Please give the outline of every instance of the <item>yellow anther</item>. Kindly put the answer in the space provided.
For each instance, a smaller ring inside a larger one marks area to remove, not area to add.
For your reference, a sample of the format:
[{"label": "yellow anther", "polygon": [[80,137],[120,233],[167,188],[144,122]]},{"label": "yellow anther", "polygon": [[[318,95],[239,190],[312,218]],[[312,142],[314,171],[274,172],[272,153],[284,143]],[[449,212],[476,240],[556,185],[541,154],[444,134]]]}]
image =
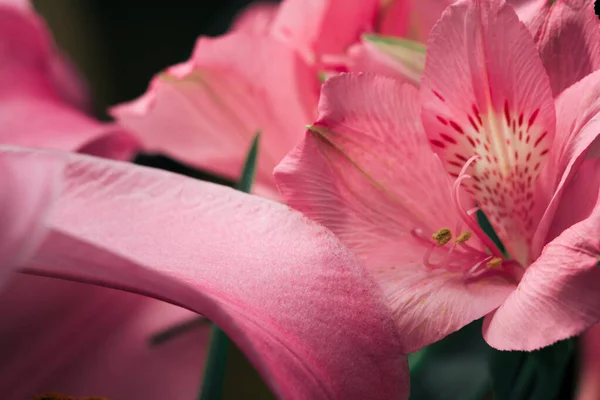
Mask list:
[{"label": "yellow anther", "polygon": [[503,261],[502,258],[498,257],[495,257],[486,263],[487,266],[491,268],[496,268],[501,266]]},{"label": "yellow anther", "polygon": [[470,231],[464,231],[456,238],[456,242],[457,244],[461,244],[466,242],[471,238],[472,234],[472,232]]},{"label": "yellow anther", "polygon": [[450,241],[452,237],[452,233],[450,229],[446,228],[443,228],[438,231],[432,235],[432,238],[436,241],[438,246],[442,246],[449,242]]}]

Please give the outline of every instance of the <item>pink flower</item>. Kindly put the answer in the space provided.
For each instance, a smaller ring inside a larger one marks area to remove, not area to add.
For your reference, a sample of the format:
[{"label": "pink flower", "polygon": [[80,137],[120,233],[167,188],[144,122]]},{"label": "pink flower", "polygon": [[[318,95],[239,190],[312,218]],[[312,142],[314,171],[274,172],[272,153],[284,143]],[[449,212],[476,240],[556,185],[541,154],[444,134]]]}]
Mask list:
[{"label": "pink flower", "polygon": [[[176,348],[148,348],[149,335],[174,320],[173,308],[132,295],[111,293],[111,288],[151,297],[192,310],[216,322],[246,354],[278,397],[291,399],[322,398],[375,399],[408,398],[408,375],[406,358],[400,351],[398,333],[380,292],[353,255],[329,231],[282,205],[223,187],[148,168],[81,155],[14,148],[0,149],[0,160],[12,166],[58,161],[64,163],[60,176],[64,180],[45,225],[47,233],[34,255],[20,264],[20,274],[0,299],[0,317],[11,322],[0,327],[0,341],[4,370],[0,370],[0,389],[6,399],[21,399],[34,393],[60,391],[75,395],[95,395],[134,399],[185,398],[194,394],[202,364],[202,349],[182,337],[170,344]],[[49,288],[49,277],[98,285],[97,291],[66,282]]]},{"label": "pink flower", "polygon": [[[485,316],[484,337],[495,348],[531,350],[577,334],[600,319],[600,294],[596,289],[600,275],[597,265],[600,253],[599,160],[589,148],[600,131],[600,72],[593,72],[553,99],[549,78],[527,27],[519,21],[513,8],[501,1],[461,1],[449,8],[431,33],[425,70],[419,90],[386,78],[367,75],[348,75],[329,80],[323,87],[317,122],[309,129],[304,140],[276,169],[277,186],[290,205],[333,230],[339,238],[359,255],[383,287],[405,340],[403,350],[409,352],[440,339],[477,318]],[[506,257],[479,227],[474,212],[478,209],[484,211],[511,258]]]},{"label": "pink flower", "polygon": [[[190,61],[171,67],[154,78],[147,93],[138,99],[111,109],[118,121],[138,135],[147,151],[164,153],[195,166],[235,180],[253,137],[258,131],[262,132],[256,189],[259,193],[277,197],[272,171],[275,166],[301,139],[304,126],[315,119],[320,83],[317,75],[321,69],[339,62],[342,69],[348,68],[348,58],[345,53],[349,46],[358,42],[361,34],[375,30],[381,0],[286,0],[278,8],[266,5],[253,6],[239,17],[230,33],[219,38],[199,38]],[[375,62],[361,61],[360,70],[381,70],[380,62],[375,58]],[[388,68],[391,74],[401,75],[405,73],[392,63]],[[422,64],[423,53],[407,55]],[[394,12],[395,18],[405,17]]]},{"label": "pink flower", "polygon": [[81,109],[85,102],[85,92],[71,65],[56,51],[46,28],[41,20],[31,9],[28,1],[0,0],[0,143],[11,144],[32,147],[45,147],[73,151],[79,151],[112,158],[127,159],[132,155],[138,145],[135,139],[121,128],[113,124],[102,124],[84,114]]}]

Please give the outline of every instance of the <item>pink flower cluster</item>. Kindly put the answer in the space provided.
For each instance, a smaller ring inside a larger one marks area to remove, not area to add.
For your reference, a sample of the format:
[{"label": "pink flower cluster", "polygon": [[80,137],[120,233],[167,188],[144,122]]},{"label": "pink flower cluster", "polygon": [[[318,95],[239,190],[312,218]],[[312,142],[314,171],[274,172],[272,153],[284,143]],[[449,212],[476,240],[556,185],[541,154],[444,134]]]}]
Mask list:
[{"label": "pink flower cluster", "polygon": [[[242,13],[224,37],[198,39],[191,58],[156,75],[144,96],[111,109],[115,123],[102,123],[87,115],[85,86],[56,49],[42,20],[25,0],[0,0],[0,319],[0,392],[4,399],[24,399],[46,391],[130,399],[192,399],[198,393],[208,332],[199,329],[156,349],[147,345],[150,335],[199,313],[219,325],[240,347],[278,397],[289,399],[407,399],[410,388],[406,356],[483,317],[483,338],[498,350],[534,350],[586,332],[580,399],[596,398],[600,365],[596,357],[600,334],[593,326],[600,321],[600,27],[591,2],[578,0],[436,0],[285,0],[279,5],[257,3]],[[218,175],[237,180],[252,138],[261,131],[255,195],[126,162],[138,151],[159,152]],[[492,240],[478,225],[477,214],[485,213],[503,246]]]}]

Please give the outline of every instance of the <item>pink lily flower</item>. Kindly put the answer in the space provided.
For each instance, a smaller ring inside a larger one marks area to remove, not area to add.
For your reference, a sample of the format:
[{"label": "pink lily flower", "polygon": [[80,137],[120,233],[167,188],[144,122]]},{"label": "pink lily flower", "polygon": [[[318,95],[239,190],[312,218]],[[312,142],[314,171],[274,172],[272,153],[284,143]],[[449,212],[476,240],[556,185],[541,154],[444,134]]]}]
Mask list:
[{"label": "pink lily flower", "polygon": [[0,143],[34,147],[53,148],[70,151],[78,151],[112,158],[125,159],[131,157],[137,146],[137,142],[133,137],[115,124],[103,124],[86,115],[81,109],[85,107],[86,93],[72,66],[58,53],[43,22],[33,11],[28,1],[0,0]]},{"label": "pink lily flower", "polygon": [[[449,7],[430,35],[426,65],[420,90],[387,78],[363,74],[334,77],[323,86],[317,122],[308,130],[304,140],[276,169],[277,184],[287,203],[334,231],[343,242],[357,253],[383,288],[405,341],[402,349],[407,353],[440,339],[472,321],[485,316],[483,335],[489,344],[499,349],[532,350],[577,334],[600,320],[599,268],[600,245],[599,160],[589,148],[600,132],[600,72],[594,72],[570,87],[554,100],[548,75],[527,27],[518,19],[514,9],[503,1],[461,1]],[[484,211],[510,256],[506,256],[479,227],[474,214],[478,209]]]},{"label": "pink lily flower", "polygon": [[[93,395],[135,399],[194,398],[199,375],[189,383],[202,364],[202,351],[197,345],[186,348],[188,353],[175,360],[170,349],[149,349],[147,342],[151,331],[160,329],[153,314],[167,305],[148,303],[133,294],[147,296],[186,308],[215,321],[243,350],[278,398],[296,399],[321,398],[375,399],[408,398],[408,374],[406,358],[400,351],[398,333],[380,291],[351,252],[342,246],[332,233],[285,206],[223,187],[152,169],[83,155],[14,148],[0,149],[1,162],[27,164],[56,158],[66,163],[62,173],[63,184],[46,224],[47,234],[34,255],[19,265],[22,276],[16,278],[16,288],[10,287],[0,302],[0,316],[11,321],[0,328],[0,339],[3,362],[0,384],[4,398],[21,399],[32,394],[58,391],[71,395]],[[40,297],[24,287],[45,288],[50,277],[100,286],[92,292],[69,281]],[[78,291],[82,307],[67,307],[64,315],[60,315],[66,297],[55,297],[64,289],[72,299]],[[113,297],[110,288],[132,293]],[[46,307],[51,308],[44,319],[36,319]],[[181,351],[187,342],[171,343]],[[11,304],[19,304],[22,312],[16,313]],[[184,381],[184,387],[179,391],[174,384]],[[24,321],[35,321],[31,328]],[[62,323],[55,328],[56,317]],[[102,337],[112,330],[112,337]],[[144,305],[140,315],[134,313]],[[174,391],[159,390],[163,386]],[[194,358],[198,367],[192,368]]]},{"label": "pink lily flower", "polygon": [[[137,134],[147,151],[163,153],[187,163],[222,176],[235,179],[242,166],[245,154],[256,132],[261,131],[261,151],[259,156],[256,186],[257,192],[278,199],[272,172],[273,168],[302,138],[303,127],[315,119],[320,83],[318,73],[326,58],[333,62],[338,59],[345,65],[347,58],[344,54],[350,45],[358,42],[362,33],[374,31],[381,6],[380,0],[286,0],[280,6],[256,5],[244,12],[234,24],[231,32],[219,38],[200,38],[189,61],[170,68],[153,79],[147,92],[137,100],[114,107],[110,112],[118,121]],[[380,70],[379,64],[363,63],[361,70]],[[397,12],[394,18],[406,18]],[[416,57],[423,60],[423,53],[418,53]],[[402,74],[392,67],[392,73]],[[420,0],[418,4],[431,2]]]}]

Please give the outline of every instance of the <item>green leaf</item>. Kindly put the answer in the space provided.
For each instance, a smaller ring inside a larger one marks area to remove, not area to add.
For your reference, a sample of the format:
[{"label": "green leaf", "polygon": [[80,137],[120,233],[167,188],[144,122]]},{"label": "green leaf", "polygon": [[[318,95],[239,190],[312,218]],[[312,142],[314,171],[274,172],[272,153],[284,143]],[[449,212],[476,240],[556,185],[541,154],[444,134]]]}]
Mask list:
[{"label": "green leaf", "polygon": [[498,351],[491,348],[491,369],[494,393],[497,400],[562,400],[560,393],[570,386],[570,381],[573,377],[570,370],[574,367],[573,360],[575,356],[575,340],[569,339],[532,352],[509,351]]},{"label": "green leaf", "polygon": [[236,189],[246,193],[250,193],[255,178],[258,153],[258,147],[260,135],[260,132],[257,132],[253,140],[245,161],[242,172],[241,177],[236,186]]},{"label": "green leaf", "polygon": [[489,237],[503,254],[507,257],[506,251],[504,246],[488,219],[486,215],[479,209],[476,214],[478,223],[481,228],[485,234]]}]

